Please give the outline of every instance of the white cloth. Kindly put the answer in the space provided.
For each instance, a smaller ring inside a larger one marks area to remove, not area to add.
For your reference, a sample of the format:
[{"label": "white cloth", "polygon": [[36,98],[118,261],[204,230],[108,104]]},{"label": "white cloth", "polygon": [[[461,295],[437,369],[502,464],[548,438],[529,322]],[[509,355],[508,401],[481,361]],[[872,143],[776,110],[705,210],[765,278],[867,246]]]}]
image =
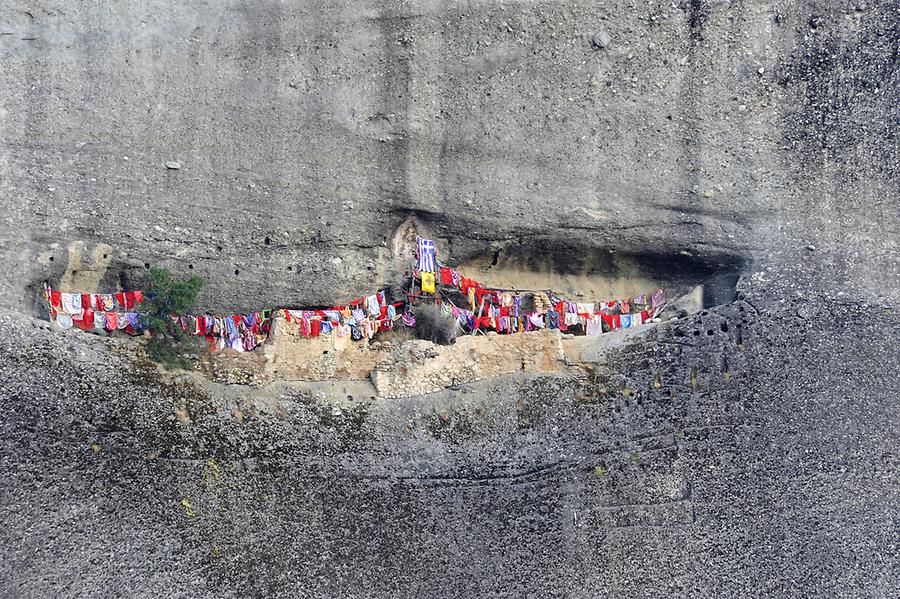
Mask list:
[{"label": "white cloth", "polygon": [[62,329],[70,329],[73,325],[73,319],[71,315],[60,312],[58,312],[56,318],[57,325]]},{"label": "white cloth", "polygon": [[61,293],[61,301],[63,312],[70,315],[77,316],[80,320],[83,310],[81,303],[81,295],[77,293]]},{"label": "white cloth", "polygon": [[598,314],[593,314],[589,319],[586,328],[586,335],[591,336],[598,336],[602,334],[602,317]]},{"label": "white cloth", "polygon": [[367,311],[369,316],[377,318],[380,314],[380,306],[377,295],[371,295],[366,297],[366,303]]}]

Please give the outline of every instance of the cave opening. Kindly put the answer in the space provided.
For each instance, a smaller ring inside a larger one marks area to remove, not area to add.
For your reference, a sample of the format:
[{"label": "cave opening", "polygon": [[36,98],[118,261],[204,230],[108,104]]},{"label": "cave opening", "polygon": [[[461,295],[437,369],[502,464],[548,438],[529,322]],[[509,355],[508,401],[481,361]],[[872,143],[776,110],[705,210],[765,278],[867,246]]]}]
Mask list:
[{"label": "cave opening", "polygon": [[735,300],[738,278],[749,269],[749,260],[738,254],[716,250],[702,253],[673,249],[631,251],[602,247],[588,247],[554,239],[539,239],[532,241],[522,241],[499,248],[495,246],[462,262],[457,268],[463,275],[474,278],[491,287],[521,290],[551,290],[586,301],[600,301],[632,297],[664,287],[668,299],[679,298],[685,307],[695,311]]}]

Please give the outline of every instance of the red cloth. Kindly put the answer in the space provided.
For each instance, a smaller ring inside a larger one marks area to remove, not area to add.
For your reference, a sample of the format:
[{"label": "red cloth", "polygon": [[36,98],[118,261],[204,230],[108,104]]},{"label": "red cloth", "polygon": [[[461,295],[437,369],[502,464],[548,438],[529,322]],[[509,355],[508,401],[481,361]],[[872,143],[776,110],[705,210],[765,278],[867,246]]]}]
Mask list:
[{"label": "red cloth", "polygon": [[91,303],[91,298],[90,294],[81,294],[81,304],[83,309],[87,310],[92,308]]},{"label": "red cloth", "polygon": [[611,314],[601,313],[600,315],[603,322],[605,324],[609,327],[609,330],[620,330],[620,315],[616,314]]},{"label": "red cloth", "polygon": [[446,285],[452,285],[452,272],[450,268],[445,267],[441,267],[440,270],[441,284]]},{"label": "red cloth", "polygon": [[56,290],[51,290],[50,294],[51,304],[54,307],[61,307],[61,292]]},{"label": "red cloth", "polygon": [[116,330],[118,325],[118,314],[115,312],[105,312],[106,320],[106,329],[110,331]]},{"label": "red cloth", "polygon": [[290,323],[291,322],[291,318],[290,311],[288,310],[286,310],[284,311],[286,320]]},{"label": "red cloth", "polygon": [[318,319],[313,319],[310,321],[311,331],[311,337],[318,337],[320,333],[321,327],[321,321]]},{"label": "red cloth", "polygon": [[503,317],[508,317],[509,315],[509,307],[505,306],[501,306],[500,309],[500,316]]},{"label": "red cloth", "polygon": [[72,320],[75,326],[83,330],[93,329],[94,325],[94,313],[91,309],[87,308],[84,311],[82,320]]},{"label": "red cloth", "polygon": [[651,319],[652,315],[650,310],[645,310],[641,312],[642,319],[642,323],[646,323],[647,322]]},{"label": "red cloth", "polygon": [[124,294],[126,309],[130,310],[134,308],[135,301],[135,297],[134,292],[127,292]]},{"label": "red cloth", "polygon": [[380,311],[379,318],[380,319],[384,320],[383,319],[387,318],[388,308],[387,306],[383,306]]},{"label": "red cloth", "polygon": [[125,306],[125,294],[121,292],[115,294],[116,301],[117,301],[120,307]]},{"label": "red cloth", "polygon": [[136,302],[142,302],[143,300],[142,290],[137,290],[135,291],[134,292],[134,297]]}]

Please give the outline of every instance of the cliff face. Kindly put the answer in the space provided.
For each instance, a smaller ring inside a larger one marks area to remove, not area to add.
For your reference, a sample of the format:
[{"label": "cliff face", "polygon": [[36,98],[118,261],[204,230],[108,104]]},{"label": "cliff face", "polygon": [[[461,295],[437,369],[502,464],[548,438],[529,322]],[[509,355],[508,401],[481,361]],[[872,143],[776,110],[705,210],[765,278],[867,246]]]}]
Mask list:
[{"label": "cliff face", "polygon": [[[896,295],[897,149],[896,8],[892,2],[498,2],[397,1],[321,2],[27,2],[12,0],[1,8],[0,184],[3,188],[1,305],[30,308],[42,280],[61,281],[83,288],[133,281],[148,262],[207,279],[204,304],[215,309],[250,309],[273,305],[324,304],[368,292],[384,279],[392,231],[412,214],[438,238],[441,257],[455,264],[486,256],[556,272],[653,271],[660,263],[689,277],[746,270],[753,261],[796,265],[861,293]],[[677,262],[684,251],[701,264]]]},{"label": "cliff face", "polygon": [[737,303],[662,325],[599,357],[582,374],[530,375],[500,378],[422,397],[380,401],[351,387],[215,385],[190,376],[173,383],[130,360],[133,344],[44,330],[18,317],[2,316],[0,391],[6,400],[0,430],[2,457],[0,594],[4,596],[333,597],[867,596],[890,597],[896,591],[898,478],[898,393],[895,310],[856,301],[838,302],[818,297],[800,312],[768,298],[774,288],[757,280],[743,282]]},{"label": "cliff face", "polygon": [[[408,1],[302,2],[8,2],[0,7],[0,332],[0,596],[340,597],[854,596],[893,596],[897,587],[898,454],[897,265],[899,92],[896,3],[827,1],[505,2]],[[581,373],[509,376],[404,401],[371,399],[365,386],[221,385],[192,375],[173,380],[142,364],[133,343],[49,330],[38,321],[42,281],[85,292],[134,284],[149,263],[206,279],[202,307],[217,310],[325,304],[367,293],[388,279],[410,222],[436,236],[440,257],[492,282],[526,274],[586,290],[625,289],[638,282],[705,286],[708,311],[673,321],[592,358]]]}]

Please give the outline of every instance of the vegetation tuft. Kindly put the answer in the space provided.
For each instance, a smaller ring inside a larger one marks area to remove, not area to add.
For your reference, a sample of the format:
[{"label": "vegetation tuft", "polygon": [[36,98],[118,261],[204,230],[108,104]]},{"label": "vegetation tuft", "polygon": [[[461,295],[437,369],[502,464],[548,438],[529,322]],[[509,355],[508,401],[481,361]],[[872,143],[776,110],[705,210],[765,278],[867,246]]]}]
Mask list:
[{"label": "vegetation tuft", "polygon": [[150,359],[167,369],[192,369],[193,362],[190,356],[197,352],[197,344],[179,327],[172,323],[170,315],[189,313],[194,307],[204,281],[199,277],[193,277],[187,280],[175,280],[169,271],[163,268],[153,267],[143,282],[145,315],[144,319],[151,336],[146,348]]}]

